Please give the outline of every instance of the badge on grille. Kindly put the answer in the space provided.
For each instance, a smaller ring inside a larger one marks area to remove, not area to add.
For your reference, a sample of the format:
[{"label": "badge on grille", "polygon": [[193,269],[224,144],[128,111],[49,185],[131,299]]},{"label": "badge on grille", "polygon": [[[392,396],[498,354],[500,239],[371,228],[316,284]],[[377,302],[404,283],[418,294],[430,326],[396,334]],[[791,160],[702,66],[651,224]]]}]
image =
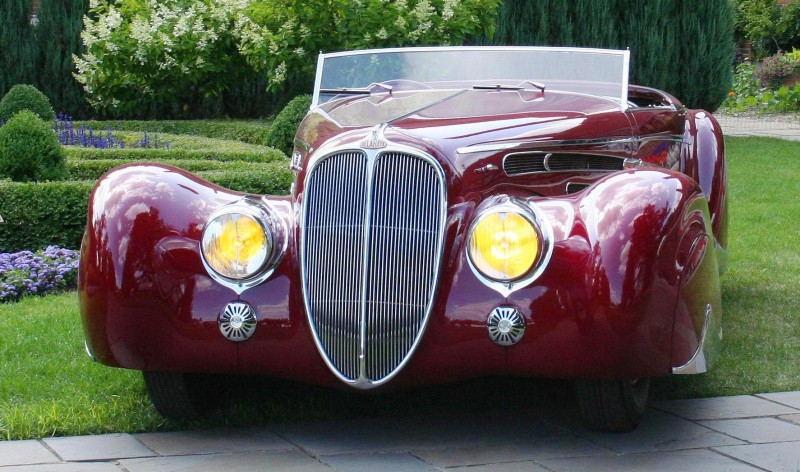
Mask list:
[{"label": "badge on grille", "polygon": [[525,331],[525,322],[518,309],[514,307],[505,306],[495,308],[490,314],[487,320],[487,326],[489,335],[492,341],[502,346],[510,346],[515,344],[523,338]]}]

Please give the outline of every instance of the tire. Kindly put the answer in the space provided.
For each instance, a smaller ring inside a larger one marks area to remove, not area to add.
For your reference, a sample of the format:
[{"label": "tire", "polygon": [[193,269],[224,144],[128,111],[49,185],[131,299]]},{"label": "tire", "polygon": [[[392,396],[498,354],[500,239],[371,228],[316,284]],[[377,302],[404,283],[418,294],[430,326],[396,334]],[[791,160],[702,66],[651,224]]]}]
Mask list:
[{"label": "tire", "polygon": [[151,402],[159,414],[165,418],[177,420],[187,420],[200,418],[209,411],[220,406],[220,399],[226,394],[216,388],[215,376],[183,373],[143,371],[143,376]]},{"label": "tire", "polygon": [[640,422],[646,409],[649,394],[650,378],[643,379],[601,380],[578,380],[575,384],[575,391],[581,415],[586,426],[591,430],[607,432],[626,432],[635,429]]}]

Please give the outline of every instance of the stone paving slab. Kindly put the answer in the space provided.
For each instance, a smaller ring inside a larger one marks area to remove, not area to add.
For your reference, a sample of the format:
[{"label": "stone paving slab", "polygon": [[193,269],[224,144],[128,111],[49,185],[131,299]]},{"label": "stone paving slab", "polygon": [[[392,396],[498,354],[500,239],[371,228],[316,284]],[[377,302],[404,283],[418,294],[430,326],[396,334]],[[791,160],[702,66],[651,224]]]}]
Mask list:
[{"label": "stone paving slab", "polygon": [[272,451],[294,449],[292,445],[275,435],[265,428],[244,428],[240,429],[220,429],[180,432],[152,433],[137,434],[133,436],[159,455],[166,456],[241,452]]},{"label": "stone paving slab", "polygon": [[752,418],[749,419],[713,420],[700,422],[702,425],[730,436],[752,443],[765,443],[795,441],[800,441],[800,426],[774,418]]},{"label": "stone paving slab", "polygon": [[480,466],[471,466],[448,468],[446,472],[551,472],[531,462],[515,462],[513,463],[503,463]]},{"label": "stone paving slab", "polygon": [[486,445],[463,448],[455,448],[439,450],[427,450],[411,451],[414,455],[439,468],[446,468],[463,466],[492,465],[500,463],[519,463],[538,459],[609,455],[611,451],[585,440],[571,436],[553,438],[544,438],[533,440],[502,444]]},{"label": "stone paving slab", "polygon": [[534,438],[551,437],[565,434],[562,430],[526,413],[501,412],[486,415],[442,416],[368,420],[336,421],[302,425],[285,425],[273,427],[273,431],[302,449],[316,456],[361,453],[403,452],[412,450],[458,448],[512,442],[521,437]]},{"label": "stone paving slab", "polygon": [[39,465],[21,466],[1,467],[0,471],[5,472],[125,472],[112,462],[79,462],[77,463],[41,464]]},{"label": "stone paving slab", "polygon": [[107,434],[101,435],[49,438],[43,440],[53,451],[65,461],[85,461],[154,456],[155,453],[129,434]]},{"label": "stone paving slab", "polygon": [[706,449],[667,452],[627,454],[618,456],[565,459],[558,459],[537,461],[548,470],[554,472],[583,472],[588,471],[597,472],[658,471],[749,472],[764,472],[759,469]]},{"label": "stone paving slab", "polygon": [[716,446],[743,444],[742,440],[737,439],[684,419],[668,414],[653,410],[648,410],[639,426],[634,432],[614,434],[584,431],[581,436],[595,443],[606,447],[618,453],[628,454],[628,453],[706,448]]},{"label": "stone paving slab", "polygon": [[332,472],[331,468],[298,451],[281,451],[279,452],[263,452],[178,456],[131,459],[120,460],[120,466],[129,472],[218,472],[222,471],[227,472],[273,471],[290,472]]},{"label": "stone paving slab", "polygon": [[737,459],[754,465],[773,472],[795,472],[800,471],[800,442],[783,442],[785,443],[762,444],[714,448],[714,450]]},{"label": "stone paving slab", "polygon": [[785,415],[778,417],[781,419],[785,421],[792,422],[792,423],[800,425],[800,414],[794,414],[792,415]]},{"label": "stone paving slab", "polygon": [[760,394],[755,396],[762,398],[794,408],[800,410],[800,392],[780,392],[778,393],[772,393]]},{"label": "stone paving slab", "polygon": [[363,454],[328,456],[324,456],[320,458],[322,462],[330,466],[335,470],[341,472],[370,472],[381,471],[404,472],[436,472],[438,471],[418,458],[408,453],[388,453],[384,454]]},{"label": "stone paving slab", "polygon": [[703,420],[726,419],[773,416],[780,415],[800,413],[800,410],[783,405],[758,397],[742,395],[738,396],[679,400],[655,402],[651,405],[657,409],[691,420]]},{"label": "stone paving slab", "polygon": [[18,465],[39,464],[59,462],[59,459],[40,443],[35,440],[23,440],[25,441],[0,442],[0,467],[10,465]]}]

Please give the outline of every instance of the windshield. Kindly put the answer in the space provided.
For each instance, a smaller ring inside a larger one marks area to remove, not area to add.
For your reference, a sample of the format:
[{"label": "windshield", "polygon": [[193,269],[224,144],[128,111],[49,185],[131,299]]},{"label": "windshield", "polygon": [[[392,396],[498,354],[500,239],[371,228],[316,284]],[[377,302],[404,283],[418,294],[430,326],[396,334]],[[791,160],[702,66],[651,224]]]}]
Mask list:
[{"label": "windshield", "polygon": [[354,93],[373,94],[388,93],[389,88],[406,91],[438,89],[451,90],[494,85],[531,88],[541,85],[548,89],[602,96],[616,100],[624,109],[627,105],[628,69],[629,51],[575,48],[518,47],[436,47],[353,51],[320,55],[313,98],[314,105],[350,96]]}]

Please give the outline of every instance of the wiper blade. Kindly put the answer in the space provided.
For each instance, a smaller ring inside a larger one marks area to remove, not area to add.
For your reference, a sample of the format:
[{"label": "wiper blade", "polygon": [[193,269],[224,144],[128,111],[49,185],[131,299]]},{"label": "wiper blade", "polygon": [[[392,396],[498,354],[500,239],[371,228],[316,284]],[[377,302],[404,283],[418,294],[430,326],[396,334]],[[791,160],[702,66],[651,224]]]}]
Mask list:
[{"label": "wiper blade", "polygon": [[320,89],[321,94],[350,95],[371,95],[374,88],[380,88],[386,91],[390,94],[392,93],[393,87],[390,85],[383,83],[373,83],[363,88],[352,88],[344,87],[328,89]]},{"label": "wiper blade", "polygon": [[505,85],[501,84],[485,85],[473,85],[472,88],[474,90],[483,90],[506,91],[520,91],[524,90],[529,89],[526,84],[538,89],[542,92],[546,91],[545,90],[545,85],[537,82],[531,81],[526,80],[515,86]]}]

